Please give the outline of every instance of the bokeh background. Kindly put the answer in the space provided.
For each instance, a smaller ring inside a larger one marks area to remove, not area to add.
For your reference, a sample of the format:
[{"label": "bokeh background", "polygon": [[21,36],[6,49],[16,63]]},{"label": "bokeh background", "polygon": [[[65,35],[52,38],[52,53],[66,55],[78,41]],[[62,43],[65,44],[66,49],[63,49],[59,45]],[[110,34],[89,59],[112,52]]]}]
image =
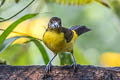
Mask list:
[{"label": "bokeh background", "polygon": [[[74,5],[64,4],[60,4],[53,1],[41,0],[36,0],[35,2],[21,13],[12,19],[8,21],[0,23],[0,28],[4,29],[8,27],[11,23],[18,19],[22,16],[28,13],[38,13],[40,14],[36,17],[26,21],[18,25],[14,31],[24,33],[37,38],[42,39],[42,35],[43,35],[45,30],[47,27],[48,22],[51,17],[56,16],[61,18],[63,26],[69,28],[75,25],[84,25],[93,30],[89,32],[82,35],[77,39],[75,44],[74,45],[74,53],[76,60],[78,64],[87,65],[93,65],[110,67],[113,66],[120,66],[120,0],[102,0],[104,1],[111,7],[109,8],[95,1],[91,1],[89,4],[87,3],[83,5],[78,5],[72,4]],[[7,62],[7,64],[14,65],[45,65],[45,59],[43,59],[42,53],[35,44],[31,41],[24,43],[24,42],[29,40],[25,39],[19,39],[10,46],[3,52],[0,55],[0,59]],[[31,0],[6,0],[6,1],[2,7],[0,7],[0,17],[8,18],[9,17],[13,15],[21,9],[25,7]],[[52,63],[55,65],[67,65],[72,64],[70,53],[62,53],[64,54],[59,54]],[[48,49],[46,47],[42,41],[39,42],[45,47],[50,59],[52,58],[54,54]],[[19,35],[14,33],[13,33],[8,36],[9,38],[15,36]],[[18,1],[17,3],[14,1]]]}]

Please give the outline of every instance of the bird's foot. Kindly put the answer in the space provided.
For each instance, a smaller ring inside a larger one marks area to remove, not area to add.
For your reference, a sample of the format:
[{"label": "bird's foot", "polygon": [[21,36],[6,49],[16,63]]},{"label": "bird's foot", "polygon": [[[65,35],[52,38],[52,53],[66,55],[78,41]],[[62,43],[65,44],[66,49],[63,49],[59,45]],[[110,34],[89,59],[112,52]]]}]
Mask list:
[{"label": "bird's foot", "polygon": [[77,69],[77,64],[75,63],[73,63],[72,66],[75,72]]},{"label": "bird's foot", "polygon": [[49,64],[48,64],[45,69],[46,73],[47,73],[51,71],[51,66],[53,65]]}]

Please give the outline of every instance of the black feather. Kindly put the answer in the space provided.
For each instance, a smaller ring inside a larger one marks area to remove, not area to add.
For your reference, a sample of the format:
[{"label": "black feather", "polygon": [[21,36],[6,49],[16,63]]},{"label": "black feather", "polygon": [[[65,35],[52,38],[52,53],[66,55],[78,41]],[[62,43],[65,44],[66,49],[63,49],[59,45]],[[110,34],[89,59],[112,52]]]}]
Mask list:
[{"label": "black feather", "polygon": [[89,29],[85,26],[72,26],[70,29],[75,31],[76,32],[78,36],[86,32],[91,31],[90,29]]},{"label": "black feather", "polygon": [[71,41],[73,37],[73,33],[72,30],[67,28],[61,27],[61,32],[65,33],[64,34],[64,38],[66,39],[67,43]]}]

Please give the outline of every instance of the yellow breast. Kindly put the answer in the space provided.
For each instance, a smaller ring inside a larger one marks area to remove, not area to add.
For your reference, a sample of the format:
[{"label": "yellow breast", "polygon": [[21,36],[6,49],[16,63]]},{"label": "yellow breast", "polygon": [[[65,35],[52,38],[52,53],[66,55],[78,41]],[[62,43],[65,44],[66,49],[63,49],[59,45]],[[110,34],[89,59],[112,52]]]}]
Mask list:
[{"label": "yellow breast", "polygon": [[71,40],[68,44],[64,38],[64,33],[60,32],[62,33],[59,33],[53,30],[54,31],[49,31],[45,32],[43,39],[44,42],[47,47],[55,53],[62,52],[68,52],[72,51],[73,47],[73,44],[77,36],[74,36],[72,40]]}]

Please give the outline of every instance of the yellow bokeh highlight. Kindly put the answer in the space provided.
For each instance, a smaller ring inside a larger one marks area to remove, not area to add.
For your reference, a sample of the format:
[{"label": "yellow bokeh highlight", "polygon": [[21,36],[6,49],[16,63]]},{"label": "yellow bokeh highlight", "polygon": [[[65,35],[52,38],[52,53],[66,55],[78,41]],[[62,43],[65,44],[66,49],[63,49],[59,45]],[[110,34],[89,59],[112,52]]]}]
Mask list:
[{"label": "yellow bokeh highlight", "polygon": [[30,36],[41,39],[42,41],[43,35],[45,31],[48,26],[48,22],[50,18],[41,18],[39,19],[32,20],[30,24],[29,23],[28,33]]},{"label": "yellow bokeh highlight", "polygon": [[120,53],[110,52],[107,52],[103,53],[100,57],[100,61],[101,65],[108,67],[120,67]]},{"label": "yellow bokeh highlight", "polygon": [[[60,0],[62,1],[59,0],[59,4],[60,3],[66,5],[64,4],[74,5],[83,5],[93,2],[95,0],[66,0],[68,1],[65,0]],[[64,1],[64,3],[62,2]],[[65,3],[65,1],[66,1],[66,2]]]},{"label": "yellow bokeh highlight", "polygon": [[[46,17],[42,17],[44,18],[39,18],[31,20],[28,20],[21,23],[14,29],[12,33],[10,33],[10,35],[6,38],[11,38],[12,37],[26,35],[34,37],[42,40],[43,35],[47,27],[48,23],[48,22],[50,18]],[[15,21],[8,21],[0,23],[0,29],[6,29],[10,24],[14,22]],[[17,39],[13,44],[17,44],[16,43],[20,44],[25,42],[29,40],[26,38],[19,38],[21,39]],[[0,31],[0,35],[2,32],[4,31]],[[14,33],[17,32],[19,33]]]},{"label": "yellow bokeh highlight", "polygon": [[85,5],[91,3],[95,1],[107,7],[109,7],[109,5],[103,0],[52,0],[50,1],[55,2],[59,4],[70,5],[75,5],[73,6],[77,5],[77,6],[81,5]]}]

